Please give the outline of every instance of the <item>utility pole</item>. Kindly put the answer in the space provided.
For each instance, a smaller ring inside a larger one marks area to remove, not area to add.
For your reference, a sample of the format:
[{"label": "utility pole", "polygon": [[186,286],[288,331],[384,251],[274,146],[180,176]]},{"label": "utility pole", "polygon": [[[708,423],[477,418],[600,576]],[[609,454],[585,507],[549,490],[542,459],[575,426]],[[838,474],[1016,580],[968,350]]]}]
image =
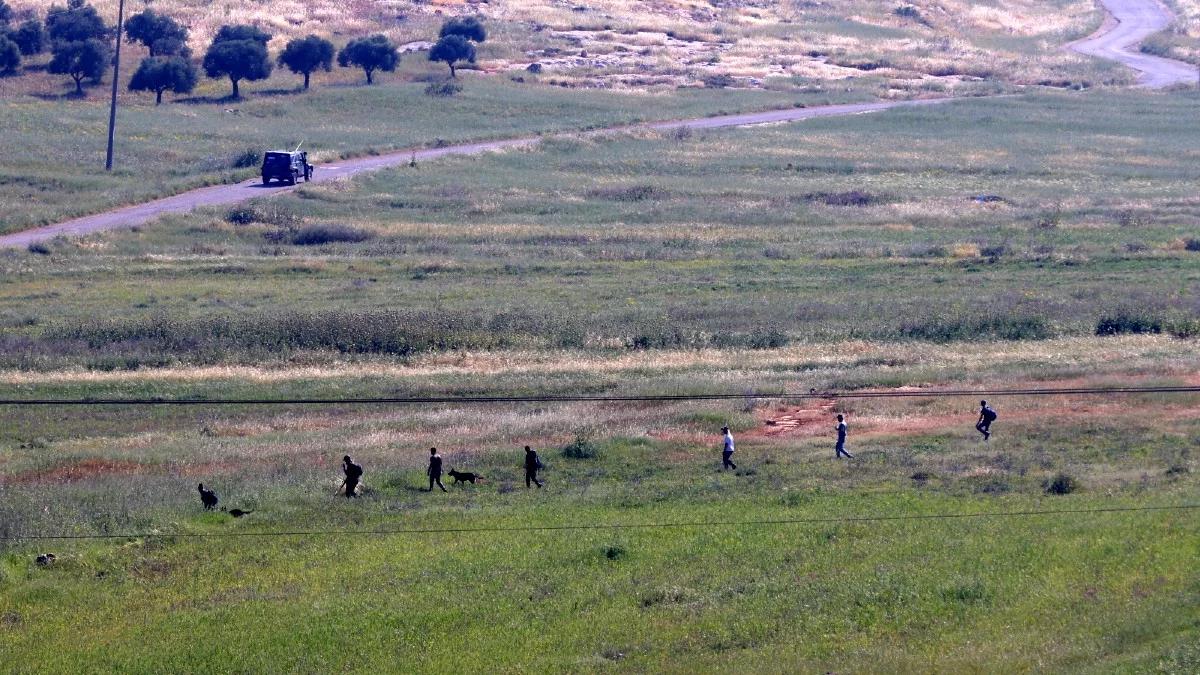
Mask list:
[{"label": "utility pole", "polygon": [[109,120],[106,162],[105,169],[110,172],[113,167],[113,153],[119,80],[120,47],[123,35],[123,12],[124,0],[120,0],[119,4],[116,34],[116,42],[114,58],[110,112]]}]

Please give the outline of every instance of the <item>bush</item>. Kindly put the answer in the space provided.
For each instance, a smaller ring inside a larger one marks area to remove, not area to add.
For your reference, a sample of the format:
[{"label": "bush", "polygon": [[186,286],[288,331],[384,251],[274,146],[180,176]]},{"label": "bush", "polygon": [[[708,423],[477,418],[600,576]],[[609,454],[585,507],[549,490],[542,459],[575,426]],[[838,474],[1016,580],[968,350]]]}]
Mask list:
[{"label": "bush", "polygon": [[301,228],[292,235],[291,243],[302,246],[320,245],[334,243],[356,243],[368,240],[375,235],[371,231],[340,224],[318,224]]},{"label": "bush", "polygon": [[604,547],[603,552],[604,556],[609,560],[618,560],[625,557],[627,554],[627,550],[622,544],[612,544]]},{"label": "bush", "polygon": [[258,166],[261,160],[260,154],[257,149],[247,148],[235,156],[231,161],[232,168],[246,168]]},{"label": "bush", "polygon": [[45,242],[33,242],[28,245],[27,250],[31,253],[42,255],[48,255],[52,252],[50,248]]},{"label": "bush", "polygon": [[1110,314],[1101,316],[1096,325],[1095,332],[1096,336],[1107,336],[1125,334],[1160,334],[1163,330],[1163,321],[1160,316],[1147,314],[1135,309],[1121,309]]},{"label": "bush", "polygon": [[1200,252],[1200,238],[1188,238],[1185,242],[1185,250],[1192,252]]},{"label": "bush", "polygon": [[900,337],[911,339],[945,342],[964,340],[993,339],[1016,340],[1036,340],[1047,339],[1054,336],[1054,329],[1044,317],[1028,315],[967,316],[955,315],[930,317],[902,323],[898,331]]},{"label": "bush", "polygon": [[433,97],[448,97],[456,95],[462,91],[462,86],[456,82],[447,81],[445,82],[431,83],[427,85],[424,91],[425,95]]},{"label": "bush", "polygon": [[585,432],[581,432],[576,435],[576,439],[566,446],[561,450],[561,454],[564,458],[573,459],[597,459],[600,455],[600,450],[597,444],[593,441],[590,433]]},{"label": "bush", "polygon": [[666,193],[663,189],[648,185],[635,185],[624,187],[600,188],[590,190],[585,194],[589,198],[604,199],[612,201],[625,202],[635,202],[653,199],[660,199],[665,197]]},{"label": "bush", "polygon": [[707,88],[727,88],[736,85],[736,80],[730,75],[725,73],[705,74],[701,79],[704,84]]},{"label": "bush", "polygon": [[805,200],[820,203],[831,206],[845,206],[862,207],[885,203],[890,200],[884,196],[871,194],[857,189],[848,191],[831,193],[826,192],[812,193],[805,196]]},{"label": "bush", "polygon": [[1047,494],[1063,495],[1071,493],[1079,489],[1078,482],[1070,475],[1064,473],[1060,473],[1053,477],[1043,482],[1043,488]]}]

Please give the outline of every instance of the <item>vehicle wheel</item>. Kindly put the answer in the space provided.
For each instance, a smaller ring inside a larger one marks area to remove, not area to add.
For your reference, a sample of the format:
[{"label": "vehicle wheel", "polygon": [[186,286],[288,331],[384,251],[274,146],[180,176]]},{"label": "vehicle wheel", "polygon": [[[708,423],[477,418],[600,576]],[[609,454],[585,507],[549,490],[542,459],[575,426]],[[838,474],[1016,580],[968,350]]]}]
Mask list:
[{"label": "vehicle wheel", "polygon": [[289,184],[293,186],[297,184],[298,179],[298,175],[294,172],[293,172],[290,179]]},{"label": "vehicle wheel", "polygon": [[262,177],[262,182],[263,186],[268,186],[270,182],[270,178],[266,176]]}]

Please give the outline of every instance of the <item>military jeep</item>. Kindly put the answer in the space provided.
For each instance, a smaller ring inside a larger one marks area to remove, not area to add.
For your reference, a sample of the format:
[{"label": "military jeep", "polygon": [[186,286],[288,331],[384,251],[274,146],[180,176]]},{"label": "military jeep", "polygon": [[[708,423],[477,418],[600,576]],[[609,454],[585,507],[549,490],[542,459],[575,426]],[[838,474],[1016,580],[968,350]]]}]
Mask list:
[{"label": "military jeep", "polygon": [[272,179],[294,186],[302,177],[306,182],[312,178],[313,166],[307,162],[307,151],[267,151],[264,156],[262,167],[262,182],[264,186],[269,184]]}]

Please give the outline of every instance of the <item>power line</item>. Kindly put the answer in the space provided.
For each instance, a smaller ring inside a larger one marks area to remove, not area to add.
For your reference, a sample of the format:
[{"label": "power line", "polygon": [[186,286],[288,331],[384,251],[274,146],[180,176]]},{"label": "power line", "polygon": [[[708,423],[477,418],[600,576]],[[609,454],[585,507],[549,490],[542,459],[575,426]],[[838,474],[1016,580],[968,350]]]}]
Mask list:
[{"label": "power line", "polygon": [[847,524],[885,522],[1079,515],[1137,512],[1199,510],[1199,504],[1188,504],[1133,507],[1105,507],[1085,509],[1034,510],[991,512],[858,516],[821,518],[797,518],[756,520],[647,523],[576,524],[533,526],[374,529],[364,530],[310,530],[186,533],[162,533],[158,532],[113,534],[55,535],[21,535],[0,537],[0,541],[35,540],[78,540],[168,538],[210,539],[216,538],[348,536],[370,536],[487,533],[547,532],[597,530],[665,529],[770,526],[818,524]]},{"label": "power line", "polygon": [[1009,389],[903,390],[874,391],[772,392],[643,395],[584,395],[580,394],[511,396],[439,396],[332,398],[252,398],[236,399],[100,398],[60,399],[0,399],[0,406],[66,406],[165,405],[184,406],[207,405],[399,405],[594,402],[658,402],[766,399],[837,399],[971,397],[1073,395],[1104,395],[1200,393],[1200,386],[1152,386],[1148,387],[1035,388]]}]

